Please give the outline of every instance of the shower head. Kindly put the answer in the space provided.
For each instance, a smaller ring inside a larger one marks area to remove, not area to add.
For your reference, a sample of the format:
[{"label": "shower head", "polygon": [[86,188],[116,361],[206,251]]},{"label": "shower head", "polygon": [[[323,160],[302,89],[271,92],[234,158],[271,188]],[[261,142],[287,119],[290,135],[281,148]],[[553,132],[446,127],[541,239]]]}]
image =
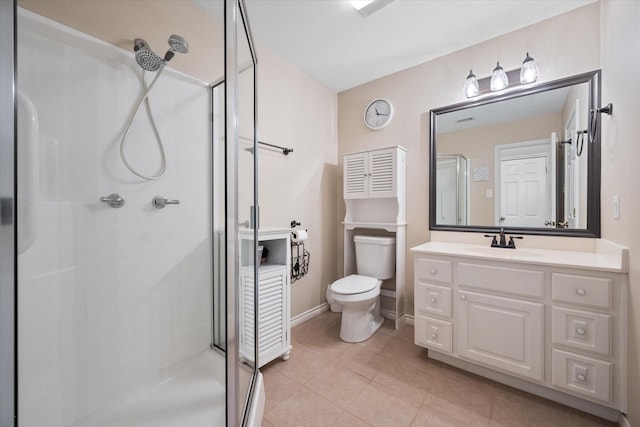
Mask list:
[{"label": "shower head", "polygon": [[134,48],[136,61],[144,70],[153,72],[158,70],[174,57],[175,52],[183,54],[187,53],[189,49],[188,44],[184,38],[174,34],[169,37],[168,42],[170,49],[166,53],[164,57],[161,57],[151,50],[149,45],[145,40],[138,38],[134,40]]},{"label": "shower head", "polygon": [[158,70],[164,63],[164,60],[151,50],[148,43],[142,39],[135,39],[134,44],[135,57],[136,61],[144,70],[153,72]]},{"label": "shower head", "polygon": [[143,49],[139,49],[135,54],[135,58],[137,62],[144,70],[152,72],[157,71],[160,67],[164,65],[165,61],[151,50]]},{"label": "shower head", "polygon": [[168,43],[171,51],[179,53],[184,54],[188,53],[189,46],[186,40],[182,37],[173,33],[168,39]]}]

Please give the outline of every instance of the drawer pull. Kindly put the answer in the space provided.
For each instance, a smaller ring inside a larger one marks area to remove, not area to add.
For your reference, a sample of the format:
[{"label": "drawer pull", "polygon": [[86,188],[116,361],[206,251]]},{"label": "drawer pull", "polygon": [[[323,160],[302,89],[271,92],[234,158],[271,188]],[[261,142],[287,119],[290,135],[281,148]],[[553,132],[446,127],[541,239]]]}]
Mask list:
[{"label": "drawer pull", "polygon": [[431,303],[434,304],[437,302],[437,301],[435,297],[431,297],[430,300]]},{"label": "drawer pull", "polygon": [[467,296],[463,294],[461,294],[460,297],[460,299],[464,301],[465,300],[467,299]]},{"label": "drawer pull", "polygon": [[577,376],[577,380],[581,382],[586,382],[587,380],[587,379],[586,375],[582,374],[578,374]]},{"label": "drawer pull", "polygon": [[577,328],[576,331],[577,334],[582,336],[585,335],[586,332],[585,329],[581,328]]},{"label": "drawer pull", "polygon": [[435,340],[436,338],[437,340],[438,334],[434,332],[435,333],[431,333],[431,338]]},{"label": "drawer pull", "polygon": [[436,274],[437,270],[435,268],[431,268],[430,271],[431,274],[434,275]]},{"label": "drawer pull", "polygon": [[584,296],[586,293],[585,289],[579,288],[576,290],[576,294],[580,296]]}]

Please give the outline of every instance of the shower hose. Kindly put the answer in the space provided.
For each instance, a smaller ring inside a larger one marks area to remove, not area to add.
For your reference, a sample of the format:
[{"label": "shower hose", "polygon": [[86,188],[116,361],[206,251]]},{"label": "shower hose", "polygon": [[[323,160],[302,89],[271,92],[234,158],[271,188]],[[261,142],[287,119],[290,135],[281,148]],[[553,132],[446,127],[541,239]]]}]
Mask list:
[{"label": "shower hose", "polygon": [[[161,66],[156,75],[148,87],[145,80],[145,72],[143,69],[141,74],[143,86],[145,90],[143,95],[140,99],[134,112],[130,117],[127,125],[120,142],[120,155],[123,162],[130,171],[137,176],[146,180],[156,180],[161,178],[165,175],[166,169],[166,156],[162,141],[155,123],[153,115],[151,111],[148,99],[148,95],[164,70],[165,66]],[[144,103],[156,141],[160,152],[161,162],[161,166],[159,171],[156,175],[148,176],[144,175],[136,171],[127,159],[124,150],[128,135],[132,125],[143,103]]]}]

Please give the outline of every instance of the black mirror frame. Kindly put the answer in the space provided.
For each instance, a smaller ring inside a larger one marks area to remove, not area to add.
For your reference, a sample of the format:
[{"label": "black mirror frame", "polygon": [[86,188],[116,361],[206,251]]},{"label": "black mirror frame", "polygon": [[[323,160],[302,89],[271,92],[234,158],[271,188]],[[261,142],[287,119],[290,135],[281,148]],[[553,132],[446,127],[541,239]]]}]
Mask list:
[{"label": "black mirror frame", "polygon": [[[525,96],[582,83],[589,83],[589,112],[595,111],[600,107],[601,97],[601,69],[532,86],[520,87],[497,94],[488,94],[469,101],[430,110],[429,181],[429,229],[436,231],[476,232],[489,233],[497,233],[501,227],[491,226],[440,225],[435,223],[436,213],[436,141],[437,129],[436,120],[438,115]],[[601,238],[601,130],[599,114],[596,114],[597,125],[593,136],[587,135],[592,138],[593,143],[588,143],[588,148],[587,217],[587,229],[534,228],[526,227],[503,227],[508,234],[538,235]]]}]

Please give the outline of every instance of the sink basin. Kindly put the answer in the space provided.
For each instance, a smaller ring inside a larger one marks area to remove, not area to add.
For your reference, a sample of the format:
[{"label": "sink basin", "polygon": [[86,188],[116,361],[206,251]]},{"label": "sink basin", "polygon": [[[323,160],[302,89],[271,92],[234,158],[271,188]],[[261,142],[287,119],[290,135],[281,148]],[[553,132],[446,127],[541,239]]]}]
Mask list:
[{"label": "sink basin", "polygon": [[522,258],[537,257],[541,256],[541,254],[520,249],[493,248],[491,247],[474,247],[466,249],[473,252],[489,256],[493,256],[501,258]]}]

